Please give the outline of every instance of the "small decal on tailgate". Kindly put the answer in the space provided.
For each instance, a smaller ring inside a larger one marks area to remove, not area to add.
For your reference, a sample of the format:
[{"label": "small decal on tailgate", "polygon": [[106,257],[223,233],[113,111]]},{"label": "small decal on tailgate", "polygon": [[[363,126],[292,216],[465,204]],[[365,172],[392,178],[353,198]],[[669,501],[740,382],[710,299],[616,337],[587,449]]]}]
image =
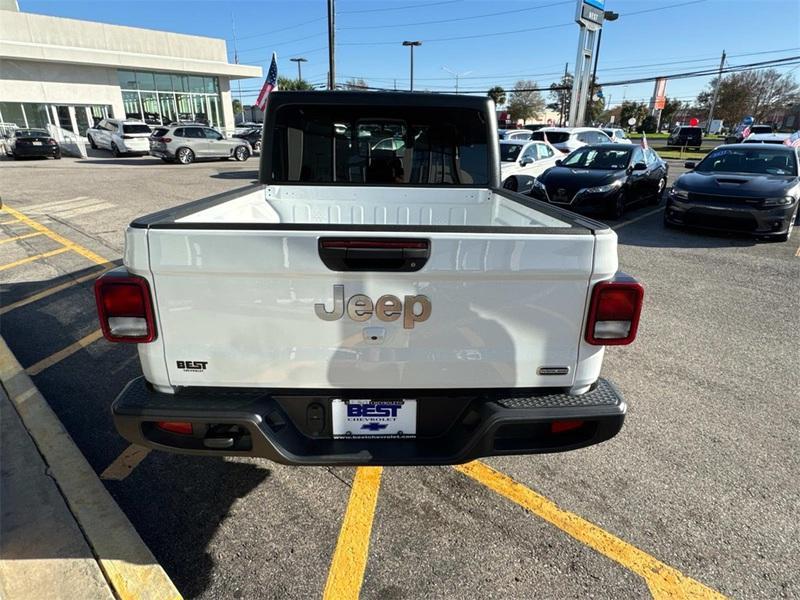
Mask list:
[{"label": "small decal on tailgate", "polygon": [[207,366],[208,361],[182,361],[178,360],[180,361],[176,361],[177,367],[179,369],[190,372],[205,371]]}]

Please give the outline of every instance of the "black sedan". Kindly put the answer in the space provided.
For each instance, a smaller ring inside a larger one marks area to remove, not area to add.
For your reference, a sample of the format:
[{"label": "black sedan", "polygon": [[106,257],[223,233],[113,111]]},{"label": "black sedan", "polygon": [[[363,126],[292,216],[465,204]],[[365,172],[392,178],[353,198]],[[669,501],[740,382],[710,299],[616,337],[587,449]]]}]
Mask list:
[{"label": "black sedan", "polygon": [[260,127],[258,127],[236,133],[231,137],[243,139],[249,142],[255,154],[260,154],[261,150],[262,141],[261,137],[262,131]]},{"label": "black sedan", "polygon": [[644,200],[656,205],[660,200],[667,183],[668,166],[652,149],[630,144],[613,144],[609,143],[583,147],[575,151],[539,176],[528,194],[534,197],[579,212],[600,212],[617,220],[622,217],[628,205]]},{"label": "black sedan", "polygon": [[736,144],[721,146],[712,151],[698,164],[687,162],[685,167],[694,169],[678,178],[668,193],[664,219],[667,226],[683,225],[727,231],[742,232],[788,241],[797,218],[800,199],[800,179],[798,175],[800,164],[800,150],[791,147],[762,144]]},{"label": "black sedan", "polygon": [[47,131],[38,129],[16,129],[10,141],[10,153],[14,159],[32,157],[52,157],[56,159],[61,159],[61,150],[56,140],[52,138]]}]

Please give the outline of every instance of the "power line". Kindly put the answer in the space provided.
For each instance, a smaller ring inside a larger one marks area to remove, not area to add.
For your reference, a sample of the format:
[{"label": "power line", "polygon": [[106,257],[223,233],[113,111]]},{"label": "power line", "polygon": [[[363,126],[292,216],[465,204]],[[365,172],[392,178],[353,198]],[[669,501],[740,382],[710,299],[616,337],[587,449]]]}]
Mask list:
[{"label": "power line", "polygon": [[380,29],[402,27],[435,24],[458,22],[496,16],[506,16],[510,14],[516,13],[533,11],[566,4],[573,4],[573,0],[562,0],[558,2],[554,2],[526,8],[487,13],[472,16],[428,21],[422,21],[407,23],[345,27],[339,28],[342,31],[347,30]]},{"label": "power line", "polygon": [[645,9],[637,11],[630,12],[620,13],[621,16],[627,17],[640,14],[655,12],[672,8],[697,4],[706,2],[708,0],[690,0],[690,1],[648,9]]},{"label": "power line", "polygon": [[[326,17],[320,17],[322,18],[311,19],[298,24],[286,27],[281,27],[280,29],[282,32],[297,28],[313,23],[326,20]],[[242,36],[238,37],[238,40],[252,39],[266,36],[271,35],[275,32],[270,30],[270,32],[246,36]]]},{"label": "power line", "polygon": [[[518,30],[508,30],[497,32],[440,38],[425,38],[422,40],[425,44],[440,42],[490,37],[502,35],[510,35],[520,33],[524,33],[549,29],[561,28],[569,26],[574,26],[574,22],[541,26],[539,27],[522,29]],[[339,44],[345,46],[365,46],[388,45],[394,45],[402,43],[402,41],[388,41],[386,42],[350,42]]]},{"label": "power line", "polygon": [[423,8],[440,5],[453,4],[461,0],[446,0],[438,2],[416,4],[409,6],[394,7],[374,9],[368,9],[348,11],[338,11],[336,15],[370,13],[383,12]]},{"label": "power line", "polygon": [[243,50],[239,50],[239,53],[257,51],[267,49],[271,49],[273,50],[282,46],[290,45],[297,42],[315,38],[327,35],[327,33],[319,33],[311,35],[286,41],[284,41],[261,46],[248,48]]}]

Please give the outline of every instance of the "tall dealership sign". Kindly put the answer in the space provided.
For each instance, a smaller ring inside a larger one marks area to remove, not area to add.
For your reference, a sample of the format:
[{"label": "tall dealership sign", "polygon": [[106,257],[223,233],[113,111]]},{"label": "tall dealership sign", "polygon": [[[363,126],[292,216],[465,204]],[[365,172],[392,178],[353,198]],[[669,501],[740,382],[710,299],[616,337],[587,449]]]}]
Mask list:
[{"label": "tall dealership sign", "polygon": [[656,79],[652,97],[650,101],[650,114],[656,119],[657,129],[660,128],[661,114],[666,102],[666,87],[667,79],[662,77]]},{"label": "tall dealership sign", "polygon": [[592,63],[595,51],[598,32],[601,29],[605,11],[605,0],[577,0],[575,19],[580,29],[578,47],[570,106],[569,125],[574,126],[584,123],[587,103],[591,82]]}]

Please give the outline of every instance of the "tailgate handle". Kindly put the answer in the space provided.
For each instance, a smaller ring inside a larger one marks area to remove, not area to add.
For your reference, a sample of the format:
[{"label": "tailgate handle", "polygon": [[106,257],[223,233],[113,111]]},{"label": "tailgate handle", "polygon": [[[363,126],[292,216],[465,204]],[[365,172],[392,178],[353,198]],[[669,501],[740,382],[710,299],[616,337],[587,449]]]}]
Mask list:
[{"label": "tailgate handle", "polygon": [[320,238],[318,248],[320,257],[328,269],[335,271],[386,271],[411,272],[420,270],[426,263],[430,256],[430,240],[420,239],[352,238]]}]

